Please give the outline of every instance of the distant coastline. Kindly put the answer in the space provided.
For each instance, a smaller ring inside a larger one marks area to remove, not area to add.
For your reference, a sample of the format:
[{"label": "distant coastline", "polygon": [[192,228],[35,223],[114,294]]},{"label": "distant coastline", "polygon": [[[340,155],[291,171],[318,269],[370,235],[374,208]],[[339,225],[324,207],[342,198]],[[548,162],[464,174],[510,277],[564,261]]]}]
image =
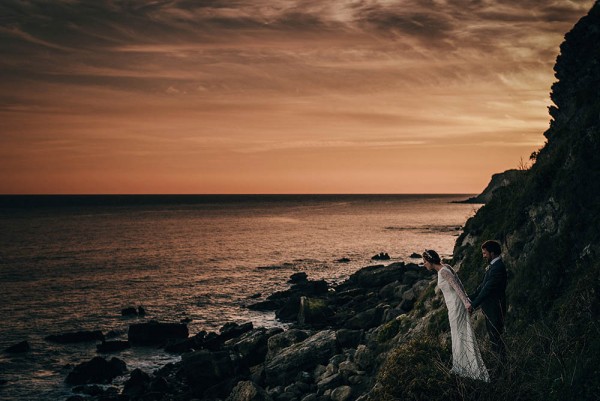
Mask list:
[{"label": "distant coastline", "polygon": [[233,195],[227,194],[208,194],[204,195],[192,194],[167,195],[163,194],[142,194],[138,195],[126,194],[112,195],[0,195],[0,208],[20,208],[25,209],[43,207],[69,207],[122,206],[181,205],[240,203],[257,202],[295,202],[305,200],[336,201],[363,200],[375,197],[380,200],[410,199],[447,197],[452,198],[473,196],[473,194],[237,194]]}]

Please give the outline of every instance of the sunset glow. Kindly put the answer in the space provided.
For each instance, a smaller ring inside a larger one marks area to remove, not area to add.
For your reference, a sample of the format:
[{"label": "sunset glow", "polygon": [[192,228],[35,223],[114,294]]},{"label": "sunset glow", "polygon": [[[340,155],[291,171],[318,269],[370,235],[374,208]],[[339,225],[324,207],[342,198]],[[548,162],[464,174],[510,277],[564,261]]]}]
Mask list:
[{"label": "sunset glow", "polygon": [[549,127],[550,85],[555,81],[552,68],[565,33],[586,13],[594,1],[477,0],[267,1],[262,0],[82,1],[9,0],[0,2],[0,194],[127,193],[479,193],[494,173],[516,167],[544,143],[543,132]]}]

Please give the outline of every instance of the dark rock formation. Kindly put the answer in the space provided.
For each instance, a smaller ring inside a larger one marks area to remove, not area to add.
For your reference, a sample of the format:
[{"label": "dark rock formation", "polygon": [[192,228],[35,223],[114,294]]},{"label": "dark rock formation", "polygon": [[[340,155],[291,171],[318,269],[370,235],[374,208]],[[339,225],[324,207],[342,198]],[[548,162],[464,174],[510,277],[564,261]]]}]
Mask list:
[{"label": "dark rock formation", "polygon": [[104,384],[111,383],[114,378],[123,374],[126,372],[126,364],[121,360],[114,357],[109,361],[101,357],[95,357],[91,360],[77,365],[68,375],[66,379],[66,383],[71,385],[84,384],[89,384],[93,383],[98,384]]},{"label": "dark rock formation", "polygon": [[134,307],[126,307],[121,310],[121,315],[124,316],[138,316],[138,312],[136,308]]},{"label": "dark rock formation", "polygon": [[5,349],[4,352],[9,353],[23,353],[28,351],[31,349],[29,344],[26,340],[16,344]]},{"label": "dark rock formation", "polygon": [[258,386],[252,381],[241,381],[234,388],[229,396],[225,401],[272,401],[272,399],[265,390]]},{"label": "dark rock formation", "polygon": [[287,282],[295,284],[297,283],[306,282],[307,280],[307,274],[304,272],[298,272],[300,273],[295,273],[290,276],[290,280]]},{"label": "dark rock formation", "polygon": [[80,331],[76,332],[72,332],[46,336],[45,340],[62,344],[83,342],[98,341],[103,341],[105,338],[101,331]]},{"label": "dark rock formation", "polygon": [[193,390],[195,394],[203,394],[209,389],[215,385],[227,380],[235,377],[240,373],[242,368],[238,362],[230,352],[224,351],[213,352],[206,350],[200,350],[183,355],[178,373]]},{"label": "dark rock formation", "polygon": [[183,339],[187,338],[189,334],[187,325],[178,323],[160,323],[155,321],[151,321],[146,323],[133,324],[129,326],[128,337],[129,342],[133,344],[144,345],[160,345],[165,344],[168,339]]},{"label": "dark rock formation", "polygon": [[506,187],[512,183],[518,182],[525,174],[525,170],[510,169],[501,173],[494,174],[486,187],[481,194],[463,201],[456,203],[466,203],[483,204],[488,203],[492,199],[494,192],[500,188]]},{"label": "dark rock formation", "polygon": [[317,365],[325,362],[338,352],[338,344],[334,331],[328,330],[326,331],[321,331],[303,341],[283,349],[275,355],[267,359],[265,364],[266,382],[270,384],[286,384],[295,379],[299,371],[314,369]]},{"label": "dark rock formation", "polygon": [[146,393],[149,389],[151,381],[150,376],[146,373],[139,369],[136,369],[131,372],[130,377],[124,384],[124,387],[122,393],[123,394],[134,399],[141,396]]},{"label": "dark rock formation", "polygon": [[381,252],[381,253],[375,255],[371,257],[371,260],[390,260],[390,257],[388,253]]}]

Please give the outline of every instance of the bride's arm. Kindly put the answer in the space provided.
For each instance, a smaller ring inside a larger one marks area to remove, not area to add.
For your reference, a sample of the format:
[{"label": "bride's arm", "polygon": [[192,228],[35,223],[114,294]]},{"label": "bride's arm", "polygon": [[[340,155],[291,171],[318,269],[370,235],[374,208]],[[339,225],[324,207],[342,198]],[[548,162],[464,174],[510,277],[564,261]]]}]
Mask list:
[{"label": "bride's arm", "polygon": [[452,272],[446,269],[440,271],[440,275],[452,286],[463,303],[467,309],[468,309],[471,304],[470,300],[466,294],[461,282]]}]

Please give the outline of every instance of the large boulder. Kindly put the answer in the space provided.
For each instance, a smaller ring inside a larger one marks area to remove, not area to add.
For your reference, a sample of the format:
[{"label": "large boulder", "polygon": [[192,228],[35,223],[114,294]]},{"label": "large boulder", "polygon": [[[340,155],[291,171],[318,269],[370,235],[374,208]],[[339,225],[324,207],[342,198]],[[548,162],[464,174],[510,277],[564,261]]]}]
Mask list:
[{"label": "large boulder", "polygon": [[97,330],[98,331],[85,331],[71,332],[46,336],[45,340],[52,342],[64,344],[71,343],[85,342],[96,341],[103,341],[105,338],[102,332]]},{"label": "large boulder", "polygon": [[331,330],[321,331],[301,342],[283,349],[275,355],[267,359],[265,366],[266,382],[269,384],[287,384],[294,380],[301,371],[308,371],[313,369],[320,364],[326,364],[330,358],[338,352],[338,344],[335,332]]},{"label": "large boulder", "polygon": [[357,314],[345,322],[344,327],[350,329],[367,329],[375,327],[381,324],[384,308],[380,307],[376,307],[363,312]]},{"label": "large boulder", "polygon": [[283,332],[283,330],[279,328],[270,329],[261,328],[248,332],[237,338],[225,342],[224,346],[235,351],[240,355],[243,362],[248,366],[254,366],[261,363],[265,360],[268,350],[268,342],[269,338],[276,334]]},{"label": "large boulder", "polygon": [[309,332],[301,330],[295,329],[291,329],[277,334],[269,338],[268,343],[268,350],[267,359],[271,359],[281,352],[280,351],[294,344],[300,343],[305,340],[310,336]]},{"label": "large boulder", "polygon": [[127,369],[125,362],[117,358],[113,358],[109,361],[101,357],[95,357],[88,362],[84,362],[78,365],[70,372],[65,380],[67,384],[73,385],[82,384],[104,384],[111,383],[113,379],[125,373]]},{"label": "large boulder", "polygon": [[192,353],[183,354],[178,375],[186,380],[188,384],[197,390],[203,391],[220,382],[233,377],[238,373],[240,366],[232,357],[229,351],[221,351],[213,352],[206,350],[191,352]]},{"label": "large boulder", "polygon": [[147,345],[162,345],[169,339],[183,339],[187,338],[189,333],[188,330],[187,325],[178,323],[160,323],[155,321],[151,321],[146,323],[133,324],[129,326],[128,339],[132,344]]},{"label": "large boulder", "polygon": [[297,319],[299,324],[311,324],[315,326],[323,326],[327,324],[329,319],[334,315],[334,311],[327,305],[326,301],[322,299],[310,298],[304,296],[300,298],[300,305]]},{"label": "large boulder", "polygon": [[124,384],[123,390],[123,394],[129,397],[133,398],[141,396],[148,391],[150,384],[151,380],[150,376],[146,373],[139,369],[135,369],[130,375],[130,377]]},{"label": "large boulder", "polygon": [[388,266],[380,265],[368,266],[361,269],[356,272],[349,277],[348,282],[350,284],[368,288],[371,287],[382,287],[390,283],[397,281],[401,281],[406,268],[404,263],[395,263]]},{"label": "large boulder", "polygon": [[266,391],[251,381],[240,381],[234,388],[229,396],[225,401],[272,401],[272,399]]},{"label": "large boulder", "polygon": [[253,328],[253,322],[248,322],[241,325],[233,322],[230,322],[221,327],[219,331],[220,333],[220,341],[224,342],[230,339],[238,337],[247,332],[251,331]]}]

